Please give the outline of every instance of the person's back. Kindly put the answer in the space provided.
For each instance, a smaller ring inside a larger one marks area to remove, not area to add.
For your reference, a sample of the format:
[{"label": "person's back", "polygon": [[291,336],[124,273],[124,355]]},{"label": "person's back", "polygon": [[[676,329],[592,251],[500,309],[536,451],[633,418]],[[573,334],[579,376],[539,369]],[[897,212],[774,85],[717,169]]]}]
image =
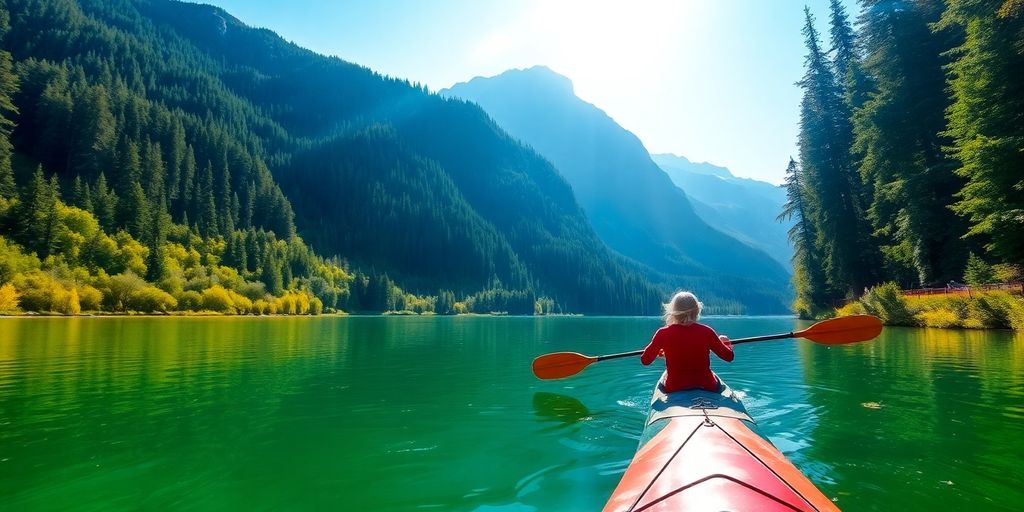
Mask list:
[{"label": "person's back", "polygon": [[665,307],[665,317],[666,325],[658,330],[641,356],[641,363],[648,366],[660,354],[664,354],[666,361],[666,380],[664,385],[666,393],[687,389],[700,388],[712,391],[718,389],[718,382],[710,368],[710,351],[714,353],[727,362],[734,360],[734,353],[727,337],[717,335],[711,327],[697,323],[702,306],[693,294],[679,291]]}]

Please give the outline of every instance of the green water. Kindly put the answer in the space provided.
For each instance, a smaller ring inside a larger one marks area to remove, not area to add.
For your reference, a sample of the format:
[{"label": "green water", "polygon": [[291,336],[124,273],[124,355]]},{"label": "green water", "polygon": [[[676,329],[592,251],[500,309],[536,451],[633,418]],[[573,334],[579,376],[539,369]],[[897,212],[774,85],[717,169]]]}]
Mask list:
[{"label": "green water", "polygon": [[[0,510],[376,510],[583,511],[600,509],[633,455],[646,412],[645,403],[660,369],[629,361],[600,362],[572,379],[543,383],[532,378],[528,362],[539,353],[568,349],[595,354],[639,349],[659,323],[653,318],[196,318],[0,319]],[[716,363],[716,369],[731,386],[745,393],[745,404],[769,439],[845,510],[983,510],[1024,508],[1024,338],[1003,332],[970,332],[889,328],[877,342],[829,348],[805,342],[779,341],[739,346],[734,364]],[[787,318],[709,318],[707,323],[734,337],[790,331],[796,322]]]}]

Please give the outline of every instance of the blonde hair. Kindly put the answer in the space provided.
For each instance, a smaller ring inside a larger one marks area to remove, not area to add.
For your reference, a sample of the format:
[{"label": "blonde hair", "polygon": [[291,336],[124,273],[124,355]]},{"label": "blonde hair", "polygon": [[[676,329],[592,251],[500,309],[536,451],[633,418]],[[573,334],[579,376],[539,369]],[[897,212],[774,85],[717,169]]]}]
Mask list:
[{"label": "blonde hair", "polygon": [[697,300],[696,296],[690,292],[681,291],[674,294],[669,303],[663,304],[664,318],[666,325],[675,324],[688,325],[696,322],[699,318],[703,304]]}]

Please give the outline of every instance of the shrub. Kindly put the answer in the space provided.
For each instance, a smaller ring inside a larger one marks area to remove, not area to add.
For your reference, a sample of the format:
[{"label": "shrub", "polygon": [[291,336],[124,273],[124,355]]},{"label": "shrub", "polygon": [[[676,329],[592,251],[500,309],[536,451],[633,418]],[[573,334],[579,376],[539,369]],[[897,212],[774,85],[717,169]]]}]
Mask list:
[{"label": "shrub", "polygon": [[82,285],[77,288],[81,309],[87,311],[99,311],[101,306],[103,295],[97,288],[87,285]]},{"label": "shrub", "polygon": [[262,298],[267,294],[265,284],[258,282],[245,282],[238,287],[237,290],[240,294],[254,301]]},{"label": "shrub", "polygon": [[59,287],[54,295],[52,302],[52,308],[54,312],[60,313],[66,315],[77,315],[81,312],[81,308],[78,294],[76,289],[65,290]]},{"label": "shrub", "polygon": [[231,290],[228,290],[229,295],[233,303],[234,310],[238,314],[249,314],[253,312],[253,301],[246,297]]},{"label": "shrub", "polygon": [[1024,302],[1005,292],[989,292],[979,296],[973,301],[972,318],[977,318],[984,326],[994,328],[1022,328],[1020,320],[1024,313]]},{"label": "shrub", "polygon": [[878,316],[888,325],[895,325],[916,326],[917,322],[914,316],[908,308],[906,301],[895,283],[889,282],[872,288],[860,299],[868,313]]},{"label": "shrub", "polygon": [[128,302],[128,308],[135,311],[150,313],[157,311],[165,312],[173,310],[177,307],[177,301],[173,296],[162,290],[153,286],[147,286],[134,291],[131,295]]},{"label": "shrub", "polygon": [[214,285],[202,292],[203,308],[207,310],[224,313],[229,313],[233,312],[234,306],[231,296],[225,288],[219,285]]},{"label": "shrub", "polygon": [[15,275],[22,273],[27,273],[40,268],[41,262],[33,253],[25,254],[19,246],[0,236],[0,282],[9,282],[14,280]]},{"label": "shrub", "polygon": [[867,314],[867,310],[865,309],[864,305],[856,301],[847,304],[837,309],[835,315],[837,317],[841,317]]},{"label": "shrub", "polygon": [[65,292],[64,288],[54,280],[50,274],[40,271],[34,271],[27,274],[16,275],[13,283],[19,295],[19,304],[22,310],[27,311],[46,312],[54,310],[54,299],[59,295]]},{"label": "shrub", "polygon": [[107,288],[103,294],[104,300],[103,304],[111,311],[124,311],[128,309],[134,293],[148,286],[144,280],[129,270],[123,273],[110,277],[107,283]]},{"label": "shrub", "polygon": [[19,301],[18,292],[12,283],[6,283],[0,286],[0,312],[13,312],[17,310]]},{"label": "shrub", "polygon": [[175,295],[179,310],[184,311],[198,311],[202,310],[204,301],[203,295],[196,291],[186,290]]},{"label": "shrub", "polygon": [[256,314],[263,315],[272,314],[271,304],[266,300],[261,298],[254,301],[253,306],[253,312]]},{"label": "shrub", "polygon": [[1015,282],[1024,279],[1024,273],[1019,265],[1009,264],[997,264],[992,266],[993,276],[997,282]]}]

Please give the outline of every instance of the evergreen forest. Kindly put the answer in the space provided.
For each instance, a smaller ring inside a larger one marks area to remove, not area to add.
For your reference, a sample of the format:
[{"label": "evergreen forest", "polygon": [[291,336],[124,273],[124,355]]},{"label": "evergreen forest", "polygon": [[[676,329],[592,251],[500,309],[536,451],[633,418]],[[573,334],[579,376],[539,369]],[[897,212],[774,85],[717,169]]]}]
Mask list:
[{"label": "evergreen forest", "polygon": [[642,266],[608,250],[592,230],[567,183],[547,161],[506,134],[476,105],[439,96],[414,83],[382,76],[366,68],[300,48],[263,29],[250,28],[216,7],[163,0],[8,0],[1,3],[2,43],[0,70],[0,309],[74,314],[83,311],[145,312],[208,311],[236,314],[409,311],[448,314],[461,312],[643,314],[656,313],[663,290],[653,287]]},{"label": "evergreen forest", "polygon": [[797,293],[796,311],[805,318],[818,316],[880,283],[891,282],[902,289],[945,285],[952,281],[977,280],[977,266],[994,269],[982,281],[1018,278],[1024,258],[1024,72],[1024,3],[1019,0],[861,0],[861,13],[854,21],[839,0],[831,0],[828,35],[819,34],[808,8],[803,33],[806,43],[805,73],[798,85],[802,88],[798,158],[788,163],[786,185],[788,200],[780,217],[795,221],[790,236],[794,249],[794,280]]}]

